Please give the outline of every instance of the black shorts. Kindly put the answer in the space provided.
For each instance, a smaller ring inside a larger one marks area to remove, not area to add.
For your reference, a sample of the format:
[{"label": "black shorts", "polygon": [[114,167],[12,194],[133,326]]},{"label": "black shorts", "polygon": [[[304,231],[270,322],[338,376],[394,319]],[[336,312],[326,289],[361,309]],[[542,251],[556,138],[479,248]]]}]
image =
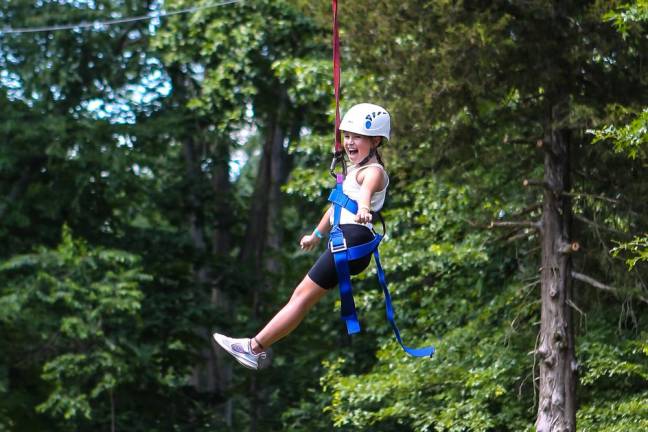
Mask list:
[{"label": "black shorts", "polygon": [[[338,284],[338,277],[333,256],[328,247],[327,241],[327,249],[319,258],[309,271],[308,276],[318,285],[326,289],[330,289],[334,287]],[[356,224],[341,224],[341,228],[348,246],[355,246],[369,242],[374,239],[374,234],[368,227]],[[371,258],[371,253],[360,259],[349,261],[349,269],[352,276],[361,273],[369,265]]]}]

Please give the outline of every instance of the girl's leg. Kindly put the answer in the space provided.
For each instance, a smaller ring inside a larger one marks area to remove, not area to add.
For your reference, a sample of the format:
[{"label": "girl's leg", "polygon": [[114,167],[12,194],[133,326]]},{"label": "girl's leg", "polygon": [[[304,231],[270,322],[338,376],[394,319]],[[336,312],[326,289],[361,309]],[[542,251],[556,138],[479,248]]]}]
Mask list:
[{"label": "girl's leg", "polygon": [[255,354],[268,348],[273,344],[293,331],[301,322],[311,307],[319,301],[328,291],[317,284],[307,275],[295,289],[292,296],[289,301],[266,325],[251,341],[252,350]]}]

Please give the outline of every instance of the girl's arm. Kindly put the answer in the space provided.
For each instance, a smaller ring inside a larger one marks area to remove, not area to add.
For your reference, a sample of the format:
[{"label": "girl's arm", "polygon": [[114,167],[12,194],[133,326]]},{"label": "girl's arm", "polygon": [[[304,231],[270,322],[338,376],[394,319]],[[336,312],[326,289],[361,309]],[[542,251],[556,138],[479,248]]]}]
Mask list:
[{"label": "girl's arm", "polygon": [[361,184],[360,196],[358,202],[358,211],[354,219],[357,223],[368,223],[372,221],[371,207],[370,209],[371,198],[374,193],[383,189],[384,187],[384,181],[383,170],[377,167],[370,167],[360,172],[357,178],[358,183]]}]

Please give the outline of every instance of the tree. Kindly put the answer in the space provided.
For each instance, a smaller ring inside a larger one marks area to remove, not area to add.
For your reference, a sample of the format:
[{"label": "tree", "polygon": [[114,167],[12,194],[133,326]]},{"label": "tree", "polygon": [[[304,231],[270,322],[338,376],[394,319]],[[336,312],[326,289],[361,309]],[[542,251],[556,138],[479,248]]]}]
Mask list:
[{"label": "tree", "polygon": [[[419,189],[417,179],[428,176],[445,179],[458,188],[470,188],[474,206],[462,214],[479,230],[479,219],[494,218],[493,226],[507,230],[485,253],[496,260],[498,243],[511,239],[523,239],[512,263],[520,272],[507,275],[507,284],[517,279],[537,281],[533,238],[540,236],[543,271],[540,286],[542,324],[537,348],[531,339],[525,339],[529,350],[535,352],[540,374],[536,426],[538,430],[575,430],[576,417],[576,370],[574,333],[581,333],[584,360],[579,369],[585,374],[592,359],[588,337],[595,337],[571,319],[574,309],[584,314],[602,307],[582,290],[572,298],[572,274],[581,284],[584,268],[594,273],[611,266],[607,278],[627,279],[622,268],[610,258],[601,226],[587,216],[606,213],[625,235],[640,232],[646,221],[635,198],[644,195],[644,183],[636,181],[640,167],[591,144],[584,130],[607,115],[614,104],[634,105],[641,103],[646,84],[640,66],[643,41],[624,41],[602,18],[609,8],[597,2],[542,2],[478,4],[471,1],[454,5],[401,3],[381,4],[370,11],[349,4],[343,15],[349,32],[346,36],[354,63],[381,78],[376,96],[395,112],[397,150],[390,151],[391,166],[409,187]],[[357,426],[390,421],[410,421],[418,427],[483,429],[520,430],[510,416],[520,419],[512,409],[504,417],[495,409],[479,409],[486,416],[473,420],[460,408],[424,414],[415,410],[420,401],[394,405],[376,417],[368,414],[368,399],[373,393],[353,379],[341,378],[332,387],[342,409],[337,421],[353,422]],[[479,314],[516,323],[525,316],[532,324],[533,310],[524,309],[524,315],[514,317],[485,306],[471,296],[472,289],[459,277],[454,291],[462,300],[471,299],[472,308],[459,315],[461,323],[472,323]],[[400,268],[414,288],[430,293],[429,284],[440,285],[435,259],[429,258],[431,265]],[[503,392],[523,391],[527,379],[508,354],[510,368],[503,375],[519,377],[505,387],[470,397],[470,403],[485,400],[496,406]],[[439,379],[451,388],[456,386],[425,366],[407,368],[433,374],[427,381],[410,383],[427,397],[426,385]],[[622,196],[618,208],[602,208],[598,196]],[[438,356],[441,362],[454,359],[442,349],[459,349],[441,341]],[[537,164],[534,149],[537,141],[544,154],[544,166]],[[628,286],[615,295],[630,295],[638,308],[636,291]],[[490,293],[496,298],[515,300],[506,289]],[[524,178],[531,179],[525,184],[542,186],[525,193],[519,186]],[[410,212],[417,218],[404,226],[419,233],[418,213]],[[484,334],[465,324],[461,327],[483,341]],[[445,401],[456,401],[449,388],[437,397]],[[432,246],[446,235],[433,233],[426,238]],[[376,366],[376,375],[358,377],[362,381],[374,379],[383,369]],[[572,254],[575,239],[582,245],[580,254]],[[351,419],[340,414],[361,408]],[[404,194],[397,182],[391,193]],[[625,328],[619,330],[626,338],[634,338]],[[427,406],[439,403],[430,394]],[[475,368],[479,361],[461,360]],[[500,376],[494,364],[486,369]],[[408,259],[418,263],[420,258],[407,254]],[[475,271],[488,273],[489,264]],[[432,199],[428,212],[437,210]],[[536,200],[543,200],[541,215]],[[449,318],[430,312],[441,321]],[[437,294],[436,302],[443,302],[443,295]]]},{"label": "tree", "polygon": [[[139,285],[151,278],[139,268],[138,258],[123,251],[91,248],[84,242],[73,239],[70,231],[66,226],[59,246],[53,250],[42,249],[34,254],[14,256],[0,267],[4,289],[0,299],[2,313],[1,318],[5,361],[9,366],[9,376],[13,381],[22,374],[34,383],[32,374],[38,375],[38,365],[43,364],[42,376],[49,389],[48,398],[37,406],[37,411],[50,413],[61,426],[79,424],[92,420],[98,424],[115,424],[115,401],[120,399],[119,388],[135,379],[135,373],[145,360],[127,341],[137,319],[143,296]],[[6,398],[3,408],[11,411],[17,427],[22,429],[47,427],[30,417],[20,400],[38,399],[36,395],[18,387],[13,389],[11,398]],[[111,411],[101,412],[95,400],[106,398]],[[24,339],[21,344],[15,338]]]},{"label": "tree", "polygon": [[[183,192],[177,173],[178,149],[168,142],[169,130],[179,122],[178,117],[160,115],[166,83],[161,64],[148,49],[149,22],[139,20],[128,24],[67,31],[3,35],[0,60],[2,67],[2,149],[0,155],[0,186],[8,199],[2,202],[2,255],[5,260],[39,250],[49,250],[59,242],[62,226],[67,225],[94,250],[117,250],[141,260],[144,274],[155,275],[138,286],[147,298],[139,311],[141,322],[115,342],[115,368],[99,387],[94,387],[93,368],[74,355],[63,358],[41,378],[48,358],[37,357],[26,367],[13,356],[2,361],[8,388],[14,395],[29,394],[22,410],[2,410],[16,429],[31,430],[31,422],[68,430],[72,422],[99,425],[128,423],[132,430],[154,430],[160,417],[154,412],[165,405],[171,422],[195,430],[197,424],[210,415],[199,402],[198,407],[179,396],[191,392],[184,380],[188,364],[195,362],[195,346],[202,343],[192,333],[198,325],[204,325],[208,309],[204,301],[208,294],[188,281],[189,261],[198,259],[186,243],[184,226],[178,223],[179,199]],[[16,27],[145,15],[149,10],[149,3],[95,2],[87,5],[32,2],[25,1],[2,4],[2,23]],[[29,352],[32,346],[31,334],[11,325],[11,353]],[[138,346],[134,362],[122,367],[123,354],[133,354],[132,346]],[[54,405],[57,400],[81,410],[65,419],[67,408]],[[107,390],[120,395],[113,415]],[[69,382],[73,387],[52,393],[50,387]],[[49,316],[54,323],[64,312],[53,307]],[[69,264],[86,258],[75,248]],[[10,294],[8,285],[0,288],[1,295]],[[50,405],[37,412],[35,407],[46,402]],[[112,359],[100,353],[93,359]],[[68,372],[81,365],[78,375]],[[110,267],[103,264],[100,270],[109,273]]]},{"label": "tree", "polygon": [[[178,105],[185,107],[187,116],[196,119],[198,130],[181,138],[189,166],[188,173],[198,185],[200,178],[220,176],[221,182],[212,181],[212,191],[218,207],[212,209],[219,234],[213,238],[224,239],[224,233],[231,231],[230,199],[224,199],[230,190],[228,171],[231,147],[235,146],[234,133],[246,128],[253,130],[260,143],[258,163],[253,188],[246,210],[244,236],[237,248],[236,261],[250,271],[236,289],[241,293],[228,292],[218,285],[223,279],[210,269],[209,261],[204,261],[204,267],[198,270],[199,282],[214,287],[214,298],[222,299],[220,305],[231,316],[238,300],[250,297],[251,320],[240,329],[250,332],[259,326],[264,303],[265,287],[274,280],[263,275],[267,272],[276,274],[280,272],[277,256],[281,256],[282,236],[282,188],[290,168],[290,157],[287,150],[297,142],[303,126],[316,127],[317,123],[305,108],[307,103],[323,107],[328,96],[323,92],[319,70],[318,43],[313,40],[320,30],[310,20],[305,18],[288,2],[258,2],[254,4],[206,10],[191,16],[189,27],[183,18],[169,20],[156,37],[156,44],[170,72]],[[204,235],[209,229],[204,207],[200,208],[199,199],[193,197],[197,214],[191,218],[194,245],[208,254],[222,255],[232,259],[234,246],[231,242],[209,243]],[[260,408],[257,399],[256,379],[250,381],[251,409],[251,429],[255,430]],[[231,383],[213,378],[220,394],[224,394]],[[202,143],[203,154],[198,156],[196,139],[201,136],[209,141]],[[206,160],[210,160],[210,171],[206,173],[200,170]],[[305,78],[318,85],[314,88],[304,88]],[[175,2],[173,6],[182,7],[184,2]],[[211,128],[215,131],[210,134],[205,133]]]},{"label": "tree", "polygon": [[[128,429],[133,431],[284,430],[355,430],[520,431],[546,427],[620,432],[647,428],[647,341],[645,129],[645,2],[449,2],[340,2],[343,57],[343,108],[367,100],[387,106],[394,120],[393,139],[382,148],[392,182],[385,212],[388,230],[381,251],[404,340],[413,345],[434,343],[438,353],[428,362],[403,356],[384,320],[383,300],[371,271],[353,282],[364,333],[350,340],[337,317],[335,292],[322,301],[294,334],[276,347],[273,367],[260,374],[230,373],[231,359],[218,360],[208,341],[211,328],[251,335],[287,296],[315,258],[289,245],[321,217],[331,179],[327,172],[332,142],[332,106],[329,4],[293,0],[249,2],[213,7],[212,2],[166,2],[164,10],[200,9],[163,18],[60,32],[0,35],[0,240],[0,344],[0,430]],[[0,26],[22,27],[144,15],[163,6],[158,2],[2,2]]]}]

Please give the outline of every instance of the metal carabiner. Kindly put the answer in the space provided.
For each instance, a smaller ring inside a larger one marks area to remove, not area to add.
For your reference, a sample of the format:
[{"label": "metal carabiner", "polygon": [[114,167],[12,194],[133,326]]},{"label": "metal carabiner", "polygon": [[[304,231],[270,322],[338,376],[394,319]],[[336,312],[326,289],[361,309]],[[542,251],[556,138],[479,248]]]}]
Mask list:
[{"label": "metal carabiner", "polygon": [[335,172],[336,167],[339,163],[342,167],[342,173],[345,178],[347,174],[346,162],[344,158],[344,151],[338,151],[334,153],[330,167],[330,173],[333,177],[337,179],[338,173]]}]

